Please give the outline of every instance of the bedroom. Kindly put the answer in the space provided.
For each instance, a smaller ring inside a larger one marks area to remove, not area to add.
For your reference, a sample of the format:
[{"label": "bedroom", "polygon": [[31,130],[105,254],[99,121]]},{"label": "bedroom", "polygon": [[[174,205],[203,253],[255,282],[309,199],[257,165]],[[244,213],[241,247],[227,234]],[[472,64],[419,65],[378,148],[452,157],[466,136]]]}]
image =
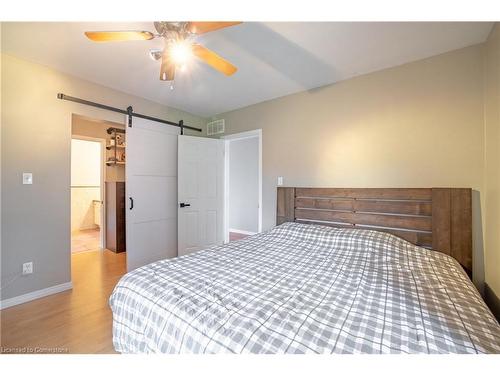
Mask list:
[{"label": "bedroom", "polygon": [[[1,22],[2,184],[1,257],[2,353],[94,354],[141,353],[500,353],[500,312],[499,161],[500,24],[492,19],[455,17],[464,21],[419,22],[343,22],[321,19],[317,22],[269,22],[245,17],[225,17],[226,23],[160,21],[152,14],[145,21],[65,22]],[[124,140],[102,138],[108,148],[105,161],[123,164],[105,168],[102,218],[105,233],[100,248],[71,253],[72,137],[90,137],[91,122],[125,130]],[[110,170],[120,170],[121,193],[109,198]],[[126,239],[126,252],[113,251],[107,240],[112,237]],[[240,153],[249,158],[237,166],[238,147],[249,143]],[[76,135],[75,119],[85,119]],[[111,160],[119,145],[123,155]]]}]

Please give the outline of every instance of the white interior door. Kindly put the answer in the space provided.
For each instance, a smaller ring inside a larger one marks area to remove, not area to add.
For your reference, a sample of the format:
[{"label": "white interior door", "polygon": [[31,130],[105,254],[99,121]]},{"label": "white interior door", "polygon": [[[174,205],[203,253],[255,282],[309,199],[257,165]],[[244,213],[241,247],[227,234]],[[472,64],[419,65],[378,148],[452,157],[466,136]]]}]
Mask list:
[{"label": "white interior door", "polygon": [[126,127],[126,139],[127,143],[126,156],[126,227],[127,267],[128,271],[158,260],[177,256],[177,139],[179,132],[178,128],[148,120],[133,117],[132,127]]},{"label": "white interior door", "polygon": [[178,149],[178,256],[184,255],[212,245],[223,243],[224,170],[224,144],[222,140],[187,136],[179,136]]}]

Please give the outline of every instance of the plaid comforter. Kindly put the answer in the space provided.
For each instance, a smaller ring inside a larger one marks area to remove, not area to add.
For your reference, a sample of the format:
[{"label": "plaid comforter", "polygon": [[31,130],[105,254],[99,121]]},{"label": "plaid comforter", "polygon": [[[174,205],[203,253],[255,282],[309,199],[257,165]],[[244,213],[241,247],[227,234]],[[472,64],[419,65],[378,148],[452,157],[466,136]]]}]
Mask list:
[{"label": "plaid comforter", "polygon": [[461,267],[454,259],[444,254],[415,246],[394,236],[375,231],[354,229],[338,229],[314,225],[287,223],[267,232],[185,256],[153,263],[126,274],[117,285],[110,299],[113,316],[113,339],[116,350],[125,353],[369,353],[500,353],[500,327]]}]

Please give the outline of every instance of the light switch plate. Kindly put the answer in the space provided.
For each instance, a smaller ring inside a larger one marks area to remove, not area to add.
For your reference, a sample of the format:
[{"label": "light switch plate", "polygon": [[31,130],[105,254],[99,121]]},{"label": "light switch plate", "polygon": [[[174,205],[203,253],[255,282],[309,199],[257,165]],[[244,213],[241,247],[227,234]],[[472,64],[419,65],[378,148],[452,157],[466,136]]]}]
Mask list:
[{"label": "light switch plate", "polygon": [[33,274],[33,262],[25,262],[27,263],[23,263],[22,272],[23,275]]},{"label": "light switch plate", "polygon": [[32,173],[23,173],[23,184],[33,184],[33,178]]},{"label": "light switch plate", "polygon": [[279,186],[283,186],[283,178],[282,176],[278,176],[277,181],[277,185]]}]

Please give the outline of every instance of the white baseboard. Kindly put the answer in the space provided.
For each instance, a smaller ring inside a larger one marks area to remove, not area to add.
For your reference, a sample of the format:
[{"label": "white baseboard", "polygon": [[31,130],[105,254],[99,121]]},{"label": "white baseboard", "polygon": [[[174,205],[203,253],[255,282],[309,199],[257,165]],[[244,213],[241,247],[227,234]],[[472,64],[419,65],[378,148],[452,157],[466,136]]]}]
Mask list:
[{"label": "white baseboard", "polygon": [[258,232],[244,231],[246,230],[233,229],[229,229],[229,232],[238,233],[238,234],[253,235],[257,233]]},{"label": "white baseboard", "polygon": [[28,293],[18,296],[4,300],[0,301],[0,310],[6,308],[24,303],[40,298],[44,297],[61,292],[72,289],[72,281],[67,283],[59,284],[54,286],[39,290]]}]

